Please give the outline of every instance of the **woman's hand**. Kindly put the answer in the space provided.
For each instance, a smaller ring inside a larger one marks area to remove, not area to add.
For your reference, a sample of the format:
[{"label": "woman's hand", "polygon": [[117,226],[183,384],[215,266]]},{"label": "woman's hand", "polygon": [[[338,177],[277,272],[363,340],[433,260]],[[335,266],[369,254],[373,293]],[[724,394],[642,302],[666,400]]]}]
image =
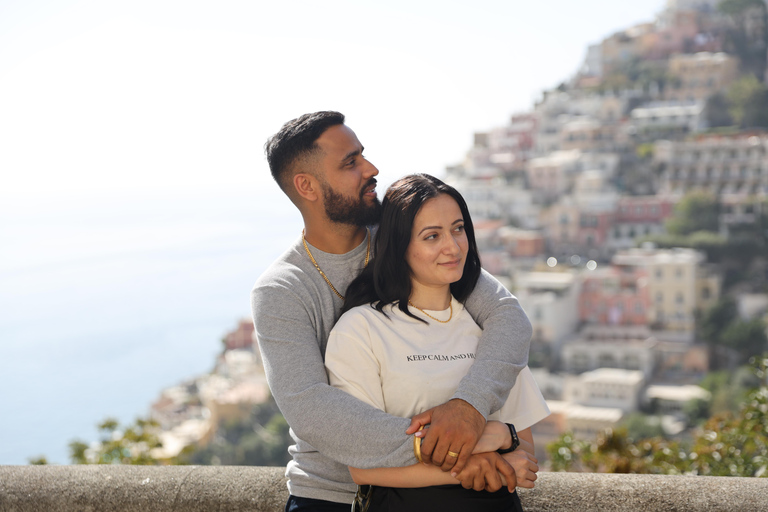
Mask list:
[{"label": "woman's hand", "polygon": [[492,492],[498,491],[503,485],[507,486],[510,492],[514,491],[517,481],[514,467],[504,458],[496,452],[485,452],[487,453],[474,454],[470,457],[463,470],[457,474],[452,472],[452,476],[458,480],[465,489],[484,490]]},{"label": "woman's hand", "polygon": [[538,460],[532,455],[523,449],[519,448],[511,452],[501,456],[514,468],[517,486],[525,488],[534,488],[534,483],[537,478],[537,473],[539,469]]}]

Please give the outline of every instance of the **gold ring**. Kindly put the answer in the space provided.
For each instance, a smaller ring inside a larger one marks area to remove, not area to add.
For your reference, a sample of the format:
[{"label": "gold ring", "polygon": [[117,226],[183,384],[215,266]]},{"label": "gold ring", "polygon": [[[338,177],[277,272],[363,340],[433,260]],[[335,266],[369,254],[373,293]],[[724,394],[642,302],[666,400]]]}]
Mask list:
[{"label": "gold ring", "polygon": [[459,457],[459,453],[454,452],[449,450],[447,453],[447,455],[452,457],[457,458]]}]

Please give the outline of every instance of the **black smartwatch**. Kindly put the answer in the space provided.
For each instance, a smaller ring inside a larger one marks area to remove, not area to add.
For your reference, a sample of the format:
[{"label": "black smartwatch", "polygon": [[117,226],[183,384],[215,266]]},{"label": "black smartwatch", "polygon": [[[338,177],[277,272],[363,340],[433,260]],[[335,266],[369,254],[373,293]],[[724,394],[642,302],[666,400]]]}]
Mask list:
[{"label": "black smartwatch", "polygon": [[502,454],[509,453],[513,451],[520,446],[520,442],[516,430],[513,424],[509,423],[506,423],[510,431],[512,442],[510,448],[504,449],[498,449],[496,453]]}]

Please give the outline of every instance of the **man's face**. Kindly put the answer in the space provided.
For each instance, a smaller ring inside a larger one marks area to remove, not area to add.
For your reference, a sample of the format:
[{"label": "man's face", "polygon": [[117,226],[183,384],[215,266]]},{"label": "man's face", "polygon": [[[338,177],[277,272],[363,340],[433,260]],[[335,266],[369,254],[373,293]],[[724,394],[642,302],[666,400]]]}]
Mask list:
[{"label": "man's face", "polygon": [[320,159],[321,163],[318,175],[322,189],[324,206],[326,214],[331,221],[344,224],[359,226],[367,226],[380,222],[381,204],[376,194],[376,181],[374,177],[378,174],[378,169],[363,156],[363,147],[352,130],[343,124],[329,127],[316,141],[322,152]]}]

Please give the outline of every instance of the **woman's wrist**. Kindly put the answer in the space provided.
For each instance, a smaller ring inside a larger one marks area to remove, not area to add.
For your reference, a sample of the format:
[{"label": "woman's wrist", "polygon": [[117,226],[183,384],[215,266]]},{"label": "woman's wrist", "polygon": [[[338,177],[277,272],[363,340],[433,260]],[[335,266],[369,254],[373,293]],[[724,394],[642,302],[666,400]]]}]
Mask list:
[{"label": "woman's wrist", "polygon": [[510,435],[509,430],[506,424],[499,421],[491,420],[486,423],[485,428],[472,453],[473,454],[496,451],[502,448],[511,446],[512,441]]}]

